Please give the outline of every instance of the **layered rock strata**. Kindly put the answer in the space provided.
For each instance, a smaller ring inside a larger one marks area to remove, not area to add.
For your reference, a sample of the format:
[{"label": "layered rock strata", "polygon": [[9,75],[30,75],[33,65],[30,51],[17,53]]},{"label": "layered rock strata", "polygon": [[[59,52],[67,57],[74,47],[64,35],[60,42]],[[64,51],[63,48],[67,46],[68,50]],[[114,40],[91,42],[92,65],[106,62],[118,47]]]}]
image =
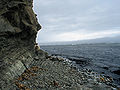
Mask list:
[{"label": "layered rock strata", "polygon": [[22,74],[26,68],[28,68],[30,63],[33,61],[34,51],[34,47],[37,31],[41,29],[41,28],[40,24],[37,21],[36,15],[33,11],[32,9],[33,5],[32,6],[33,1],[31,0],[0,0],[0,85],[2,85],[4,83],[9,83],[13,78]]}]

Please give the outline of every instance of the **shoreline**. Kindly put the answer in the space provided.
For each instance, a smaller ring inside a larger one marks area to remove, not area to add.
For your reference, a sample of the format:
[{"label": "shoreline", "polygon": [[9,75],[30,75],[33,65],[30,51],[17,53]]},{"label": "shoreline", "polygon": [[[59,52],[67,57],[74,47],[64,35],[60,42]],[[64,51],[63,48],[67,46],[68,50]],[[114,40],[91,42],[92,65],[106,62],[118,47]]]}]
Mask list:
[{"label": "shoreline", "polygon": [[[75,60],[73,61],[67,58],[60,56],[56,55],[52,54],[54,55],[50,55],[56,58],[65,59],[63,60],[63,64],[64,62],[68,64],[69,66],[74,68],[75,69],[79,72],[85,72],[94,76],[95,74],[95,77],[103,78],[104,79],[104,83],[108,85],[110,85],[117,88],[119,87],[120,89],[120,85],[114,83],[113,80],[114,82],[113,78],[105,74],[102,74],[94,71],[87,68],[84,68],[84,66],[77,66],[80,64],[77,64]],[[58,59],[58,60],[59,60],[60,59]],[[81,69],[80,70],[80,68],[81,68]]]},{"label": "shoreline", "polygon": [[[77,61],[78,57],[75,61],[75,58],[71,58],[70,56],[70,59],[67,55],[66,58],[63,54],[64,57],[60,56],[60,54],[52,54],[52,56],[59,57],[61,57],[69,62],[72,62],[67,64],[70,64],[73,68],[74,66],[77,70],[78,68],[78,72],[80,69],[80,71],[84,70],[82,71],[86,70],[96,73],[99,75],[100,75],[107,78],[111,78],[113,80],[111,84],[113,84],[113,86],[120,87],[119,82],[116,82],[113,77],[110,76],[104,73],[101,73],[91,69],[90,68],[92,60],[91,62],[89,59],[90,58],[79,57],[81,59],[78,60]],[[102,67],[102,68],[107,69],[106,67]],[[87,61],[83,61],[86,59],[88,59]],[[82,60],[81,61],[82,58],[84,59]],[[87,67],[86,68],[86,66],[87,66]],[[103,72],[104,72],[104,71],[103,70]]]},{"label": "shoreline", "polygon": [[[49,54],[57,56],[61,56],[67,58],[68,58],[74,62],[78,64],[77,65],[81,70],[81,66],[83,68],[87,68],[94,71],[94,72],[98,72],[98,73],[103,75],[106,76],[112,77],[114,80],[114,84],[120,86],[120,82],[119,79],[120,81],[119,69],[120,65],[119,64],[120,60],[119,62],[119,52],[118,49],[120,48],[115,46],[117,45],[113,45],[107,46],[106,45],[100,46],[95,46],[97,45],[91,46],[87,46],[82,45],[78,46],[64,46],[66,47],[60,46],[47,46],[43,47],[41,46],[42,49],[47,51],[48,53],[49,51]],[[112,48],[109,47],[113,46],[112,47]],[[117,52],[116,50],[117,48]]]},{"label": "shoreline", "polygon": [[64,58],[60,57],[53,56],[49,56],[47,52],[40,50],[38,56],[36,55],[34,55],[33,60],[29,66],[20,76],[14,78],[9,85],[7,84],[2,84],[5,85],[1,87],[1,90],[14,90],[18,89],[27,90],[34,90],[32,89],[39,90],[119,90],[119,87],[114,86],[112,83],[112,79],[108,77],[104,77],[97,73],[86,69],[82,70],[78,70],[68,59],[65,60]]}]

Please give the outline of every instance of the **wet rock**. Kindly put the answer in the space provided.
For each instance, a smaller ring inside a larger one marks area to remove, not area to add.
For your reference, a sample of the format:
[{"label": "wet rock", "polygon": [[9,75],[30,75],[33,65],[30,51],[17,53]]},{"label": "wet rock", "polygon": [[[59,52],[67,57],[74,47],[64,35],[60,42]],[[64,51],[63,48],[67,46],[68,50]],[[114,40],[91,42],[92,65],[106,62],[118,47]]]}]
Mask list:
[{"label": "wet rock", "polygon": [[117,71],[113,71],[114,74],[120,75],[120,70],[115,70]]},{"label": "wet rock", "polygon": [[64,58],[63,58],[59,56],[51,56],[49,59],[53,61],[64,61]]},{"label": "wet rock", "polygon": [[90,62],[91,60],[89,58],[79,57],[68,57],[69,60],[77,62],[75,63],[78,64],[82,66],[85,66],[91,63]]},{"label": "wet rock", "polygon": [[103,69],[108,70],[110,69],[107,67],[103,67]]},{"label": "wet rock", "polygon": [[105,72],[100,72],[103,74],[105,74]]},{"label": "wet rock", "polygon": [[39,60],[39,57],[37,56],[33,58],[36,60]]}]

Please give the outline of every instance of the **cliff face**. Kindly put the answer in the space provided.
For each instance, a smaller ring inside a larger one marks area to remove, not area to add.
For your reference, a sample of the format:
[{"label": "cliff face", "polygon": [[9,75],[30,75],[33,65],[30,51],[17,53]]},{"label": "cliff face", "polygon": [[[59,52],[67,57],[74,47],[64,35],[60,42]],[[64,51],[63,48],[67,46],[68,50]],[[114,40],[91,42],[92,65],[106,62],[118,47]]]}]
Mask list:
[{"label": "cliff face", "polygon": [[28,41],[29,43],[33,43],[35,40],[37,31],[42,27],[38,24],[36,16],[33,11],[32,8],[32,0],[1,0],[0,3],[0,37],[13,38],[11,37],[19,38],[19,39]]},{"label": "cliff face", "polygon": [[26,68],[30,66],[28,65],[32,62],[34,54],[33,49],[34,51],[34,45],[36,37],[37,31],[41,29],[41,27],[37,21],[36,14],[35,15],[32,9],[33,5],[32,6],[33,1],[31,0],[0,0],[0,72],[0,88],[2,84],[1,83],[6,82],[6,83],[13,79],[15,76],[19,76],[22,72],[23,73]]}]

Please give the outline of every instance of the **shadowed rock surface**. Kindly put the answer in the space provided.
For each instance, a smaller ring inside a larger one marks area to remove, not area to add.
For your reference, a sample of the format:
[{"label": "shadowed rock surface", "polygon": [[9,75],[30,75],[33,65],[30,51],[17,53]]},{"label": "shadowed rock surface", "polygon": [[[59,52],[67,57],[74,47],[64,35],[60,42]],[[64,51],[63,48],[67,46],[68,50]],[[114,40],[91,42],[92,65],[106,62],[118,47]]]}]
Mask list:
[{"label": "shadowed rock surface", "polygon": [[117,70],[112,72],[116,74],[119,75],[120,75],[120,70]]},{"label": "shadowed rock surface", "polygon": [[63,61],[65,60],[61,60],[56,57],[56,58],[47,55],[47,53],[41,50],[40,49],[37,56],[34,51],[34,47],[37,31],[41,29],[41,27],[37,21],[36,14],[35,15],[32,9],[33,5],[32,6],[33,1],[31,0],[0,0],[0,90],[52,90],[96,90],[97,87],[97,90],[110,90],[114,88],[105,84],[107,82],[112,82],[110,81],[104,81],[107,80],[102,77],[98,77],[94,75],[89,73],[87,70],[79,72],[68,64]]},{"label": "shadowed rock surface", "polygon": [[1,84],[2,86],[1,82],[8,83],[16,76],[18,76],[22,74],[26,68],[28,68],[30,63],[33,61],[34,51],[33,53],[34,47],[37,31],[42,28],[41,27],[37,21],[36,15],[34,13],[32,9],[33,5],[32,6],[33,1],[31,0],[0,0],[0,73],[0,87],[2,87]]}]

